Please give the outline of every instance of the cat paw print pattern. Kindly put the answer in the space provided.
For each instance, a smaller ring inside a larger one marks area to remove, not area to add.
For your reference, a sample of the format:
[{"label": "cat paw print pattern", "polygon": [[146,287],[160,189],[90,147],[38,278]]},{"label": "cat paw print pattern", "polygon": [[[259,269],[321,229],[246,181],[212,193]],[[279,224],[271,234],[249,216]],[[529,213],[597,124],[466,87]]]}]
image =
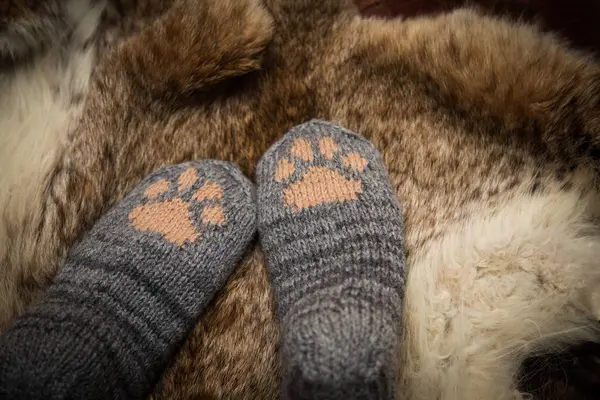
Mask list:
[{"label": "cat paw print pattern", "polygon": [[136,206],[129,215],[132,226],[139,231],[148,231],[160,234],[167,240],[175,244],[194,243],[201,240],[201,232],[211,226],[221,227],[226,225],[227,219],[221,201],[223,197],[223,188],[221,184],[209,178],[201,179],[197,169],[190,166],[175,179],[170,180],[162,178],[151,184],[144,191],[145,199],[148,203]]},{"label": "cat paw print pattern", "polygon": [[234,165],[216,160],[203,160],[164,167],[154,172],[137,186],[111,213],[120,214],[111,220],[128,227],[125,239],[141,240],[148,243],[167,244],[182,248],[198,246],[210,237],[213,242],[219,237],[225,237],[240,227],[239,223],[253,225],[255,217],[254,186]]},{"label": "cat paw print pattern", "polygon": [[[261,182],[269,182],[279,187],[267,192],[271,195],[278,195],[283,206],[294,213],[324,205],[334,206],[356,201],[366,196],[370,197],[369,190],[386,190],[386,199],[396,197],[387,187],[373,187],[373,182],[381,182],[368,177],[374,175],[387,181],[387,171],[372,166],[381,164],[382,160],[372,144],[354,133],[321,121],[312,121],[292,129],[285,139],[276,144],[264,157],[257,173]],[[308,125],[312,131],[308,136],[304,131]]]},{"label": "cat paw print pattern", "polygon": [[362,191],[362,182],[360,175],[368,165],[368,160],[355,152],[350,152],[345,155],[339,153],[340,149],[338,143],[331,136],[321,137],[315,144],[305,138],[295,138],[292,143],[289,156],[280,159],[275,172],[275,181],[284,184],[295,174],[299,175],[294,182],[286,186],[283,190],[285,204],[297,211],[325,203],[357,200]]}]

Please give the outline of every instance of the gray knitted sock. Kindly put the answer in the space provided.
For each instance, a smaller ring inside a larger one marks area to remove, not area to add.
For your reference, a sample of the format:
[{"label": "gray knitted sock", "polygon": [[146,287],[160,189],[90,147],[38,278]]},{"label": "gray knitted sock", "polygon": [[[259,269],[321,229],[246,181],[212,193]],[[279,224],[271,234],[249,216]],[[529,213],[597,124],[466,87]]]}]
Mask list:
[{"label": "gray knitted sock", "polygon": [[294,128],[261,159],[257,168],[259,224],[259,232],[273,285],[281,325],[283,373],[282,397],[292,399],[393,399],[396,394],[396,362],[404,281],[403,217],[380,155],[372,144],[358,135],[326,122],[311,121]]},{"label": "gray knitted sock", "polygon": [[166,167],[153,174],[133,190],[124,200],[102,217],[81,242],[74,247],[68,259],[42,300],[29,312],[17,320],[0,339],[0,397],[11,399],[142,399],[148,395],[169,361],[213,296],[225,283],[254,235],[256,227],[256,211],[252,185],[235,166],[219,161],[201,161]]}]

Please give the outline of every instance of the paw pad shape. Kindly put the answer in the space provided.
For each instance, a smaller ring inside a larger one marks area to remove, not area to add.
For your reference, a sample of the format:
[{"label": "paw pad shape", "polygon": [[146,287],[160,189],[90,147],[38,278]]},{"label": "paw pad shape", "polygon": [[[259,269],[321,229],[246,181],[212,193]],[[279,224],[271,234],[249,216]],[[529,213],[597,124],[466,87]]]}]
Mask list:
[{"label": "paw pad shape", "polygon": [[[283,200],[286,206],[290,207],[296,212],[322,204],[357,200],[363,189],[362,180],[358,177],[348,176],[362,173],[368,167],[368,160],[356,152],[341,154],[339,146],[332,137],[322,137],[315,145],[307,138],[295,138],[292,144],[289,156],[279,160],[275,171],[275,181],[284,185],[283,190]],[[293,176],[297,176],[295,182],[291,182]],[[304,168],[298,167],[303,164]]]},{"label": "paw pad shape", "polygon": [[[143,232],[149,231],[161,234],[163,238],[172,243],[181,246],[187,242],[192,243],[201,240],[201,233],[198,228],[204,226],[226,226],[227,219],[221,203],[223,195],[223,188],[217,183],[207,180],[201,182],[196,169],[191,167],[187,169],[179,175],[176,181],[161,179],[148,186],[144,192],[146,203],[136,206],[129,214],[128,218],[134,229]],[[202,207],[191,207],[196,204]]]}]

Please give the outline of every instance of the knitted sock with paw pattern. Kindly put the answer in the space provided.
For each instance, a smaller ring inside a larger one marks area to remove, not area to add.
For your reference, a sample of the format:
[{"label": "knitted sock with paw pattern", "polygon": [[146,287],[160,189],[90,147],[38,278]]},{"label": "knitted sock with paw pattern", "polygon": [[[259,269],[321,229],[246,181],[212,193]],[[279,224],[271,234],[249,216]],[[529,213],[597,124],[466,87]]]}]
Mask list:
[{"label": "knitted sock with paw pattern", "polygon": [[257,168],[258,200],[258,229],[274,290],[281,328],[283,376],[282,399],[394,399],[396,395],[397,357],[404,278],[403,216],[379,152],[370,142],[356,134],[327,122],[314,120],[295,127],[263,156]]},{"label": "knitted sock with paw pattern", "polygon": [[145,179],[121,202],[102,217],[80,243],[75,246],[55,280],[39,303],[12,325],[0,338],[0,398],[19,399],[139,399],[146,398],[177,349],[217,291],[222,287],[242,256],[256,231],[256,210],[253,186],[236,167],[224,162],[207,160],[165,167]]}]

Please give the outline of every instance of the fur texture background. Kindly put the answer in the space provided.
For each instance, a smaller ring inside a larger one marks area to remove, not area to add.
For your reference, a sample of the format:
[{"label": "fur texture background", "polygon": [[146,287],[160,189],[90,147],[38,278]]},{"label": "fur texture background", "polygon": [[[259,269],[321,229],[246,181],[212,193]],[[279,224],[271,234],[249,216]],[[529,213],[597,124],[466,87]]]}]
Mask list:
[{"label": "fur texture background", "polygon": [[[287,0],[177,0],[164,13],[146,2],[92,4],[84,15],[92,17],[95,7],[108,7],[103,21],[66,24],[73,33],[78,25],[99,32],[93,41],[99,64],[76,75],[93,80],[80,96],[84,108],[68,110],[70,128],[63,137],[53,129],[21,129],[30,116],[31,96],[17,110],[8,108],[0,115],[23,115],[8,129],[1,131],[0,143],[17,143],[30,135],[53,146],[29,150],[32,160],[49,153],[48,164],[32,162],[28,169],[7,169],[23,156],[9,151],[1,161],[9,194],[1,203],[3,246],[0,251],[3,306],[0,321],[6,324],[40,296],[71,246],[104,210],[119,200],[141,177],[162,165],[197,158],[218,158],[237,162],[250,177],[259,156],[291,126],[311,118],[326,118],[362,133],[381,149],[405,212],[409,275],[405,309],[400,399],[523,399],[518,386],[520,366],[526,359],[599,337],[600,304],[597,290],[600,283],[597,173],[600,138],[600,66],[591,58],[571,50],[559,40],[532,27],[491,18],[467,10],[398,22],[361,18],[349,1]],[[191,336],[153,394],[154,398],[278,398],[278,333],[271,293],[260,249],[255,245]],[[43,65],[44,56],[66,47],[33,41],[19,52],[30,56],[25,61],[12,62],[2,76],[10,86],[27,67]],[[60,99],[59,92],[45,88],[46,98]]]},{"label": "fur texture background", "polygon": [[556,33],[569,40],[571,46],[584,50],[596,52],[600,51],[600,32],[597,28],[597,22],[600,17],[600,3],[594,0],[357,0],[356,3],[365,15],[375,15],[387,17],[402,17],[407,18],[426,15],[432,15],[471,5],[479,7],[488,13],[498,16],[506,16],[524,21],[538,23],[544,30]]},{"label": "fur texture background", "polygon": [[[373,15],[385,17],[408,18],[419,16],[438,14],[469,5],[475,5],[488,14],[513,18],[532,23],[537,23],[543,30],[557,34],[566,39],[570,45],[581,50],[590,51],[597,59],[600,55],[600,31],[597,27],[600,16],[600,3],[594,0],[475,0],[468,1],[460,0],[357,0],[357,4],[364,15]],[[568,350],[541,357],[535,357],[525,362],[521,374],[521,388],[542,398],[569,399],[594,399],[600,391],[600,346],[592,342]]]},{"label": "fur texture background", "polygon": [[[389,18],[394,17],[409,18],[417,16],[438,14],[468,5],[476,5],[482,10],[492,15],[509,17],[523,21],[537,23],[543,30],[555,33],[568,40],[570,45],[581,50],[591,51],[597,59],[600,55],[600,31],[597,27],[600,16],[600,3],[594,0],[475,0],[468,1],[460,0],[357,0],[357,4],[364,15],[375,15]],[[523,366],[520,379],[523,390],[534,393],[536,397],[558,399],[594,399],[600,391],[600,346],[592,342],[568,350],[541,357],[535,357],[526,361]]]}]

